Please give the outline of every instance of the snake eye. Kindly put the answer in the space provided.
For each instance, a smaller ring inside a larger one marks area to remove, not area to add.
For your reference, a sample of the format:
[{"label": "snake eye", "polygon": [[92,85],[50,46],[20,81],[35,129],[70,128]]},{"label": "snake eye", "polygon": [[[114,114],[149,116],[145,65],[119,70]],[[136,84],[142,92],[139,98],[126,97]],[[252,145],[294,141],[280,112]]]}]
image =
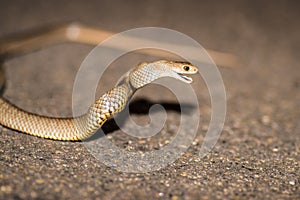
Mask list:
[{"label": "snake eye", "polygon": [[189,71],[190,67],[188,66],[183,66],[183,68],[185,71]]}]

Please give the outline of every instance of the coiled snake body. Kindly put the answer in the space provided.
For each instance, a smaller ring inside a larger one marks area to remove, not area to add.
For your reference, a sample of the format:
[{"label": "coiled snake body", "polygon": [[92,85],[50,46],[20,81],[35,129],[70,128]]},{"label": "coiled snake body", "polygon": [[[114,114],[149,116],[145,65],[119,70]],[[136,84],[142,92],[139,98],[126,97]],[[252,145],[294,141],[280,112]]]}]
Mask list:
[{"label": "coiled snake body", "polygon": [[15,106],[3,98],[0,98],[0,111],[1,115],[0,120],[0,124],[6,127],[28,134],[39,137],[57,140],[72,141],[82,140],[88,138],[106,122],[109,118],[123,110],[136,90],[150,83],[159,78],[166,77],[171,77],[190,84],[193,80],[189,77],[184,76],[184,74],[193,74],[197,73],[198,69],[190,63],[161,60],[149,63],[143,62],[128,72],[117,86],[103,94],[89,109],[87,113],[81,116],[74,118],[57,118],[42,116],[27,112]]}]

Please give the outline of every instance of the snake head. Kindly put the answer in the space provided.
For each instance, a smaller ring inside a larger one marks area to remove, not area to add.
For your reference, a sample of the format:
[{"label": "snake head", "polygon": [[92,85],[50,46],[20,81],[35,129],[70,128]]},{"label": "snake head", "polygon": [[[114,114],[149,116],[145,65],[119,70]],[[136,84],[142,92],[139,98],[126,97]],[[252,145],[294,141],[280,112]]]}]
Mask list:
[{"label": "snake head", "polygon": [[198,68],[190,63],[189,62],[173,61],[164,61],[166,62],[166,66],[170,68],[174,73],[173,72],[173,77],[186,83],[192,83],[193,79],[187,76],[184,75],[188,75],[195,74],[198,72]]},{"label": "snake head", "polygon": [[194,74],[198,72],[198,71],[197,67],[187,62],[171,61],[163,60],[159,60],[157,61],[148,63],[146,62],[139,63],[137,67],[132,69],[128,74],[129,78],[129,80],[132,86],[137,89],[142,87],[152,82],[157,79],[165,77],[171,77],[177,79],[186,83],[192,83],[192,78],[184,75]]}]

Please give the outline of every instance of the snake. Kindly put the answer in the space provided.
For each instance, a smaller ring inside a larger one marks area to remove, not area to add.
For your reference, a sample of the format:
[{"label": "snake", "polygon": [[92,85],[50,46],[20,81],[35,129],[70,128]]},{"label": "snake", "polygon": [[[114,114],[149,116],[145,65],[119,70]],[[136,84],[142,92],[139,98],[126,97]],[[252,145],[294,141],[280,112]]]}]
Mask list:
[{"label": "snake", "polygon": [[192,83],[193,79],[185,75],[195,74],[198,72],[198,68],[189,62],[161,60],[150,62],[142,62],[138,64],[122,76],[120,81],[116,84],[116,86],[106,92],[91,105],[85,114],[77,117],[64,118],[44,116],[29,112],[18,107],[3,97],[0,97],[0,124],[3,126],[16,131],[38,137],[48,139],[66,141],[80,141],[90,137],[109,119],[124,109],[136,91],[145,86],[160,78],[168,77],[176,79],[185,83]]}]

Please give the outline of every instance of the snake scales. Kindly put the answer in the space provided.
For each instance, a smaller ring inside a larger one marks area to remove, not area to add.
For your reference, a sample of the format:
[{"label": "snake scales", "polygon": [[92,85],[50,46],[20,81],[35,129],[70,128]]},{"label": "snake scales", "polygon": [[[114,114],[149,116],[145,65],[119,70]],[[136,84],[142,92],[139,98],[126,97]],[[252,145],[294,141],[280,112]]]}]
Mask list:
[{"label": "snake scales", "polygon": [[189,77],[183,75],[186,74],[195,74],[199,70],[193,65],[186,62],[181,62],[160,60],[155,62],[147,63],[145,62],[141,63],[124,75],[122,81],[116,86],[102,95],[100,98],[95,101],[93,105],[89,108],[87,113],[81,116],[74,118],[57,118],[42,116],[36,114],[30,113],[15,106],[5,99],[0,97],[0,111],[1,115],[0,120],[0,124],[4,126],[30,135],[56,140],[73,141],[82,140],[88,138],[106,122],[110,118],[124,109],[127,104],[136,90],[152,82],[157,79],[164,77],[171,77],[190,84],[193,80]]}]

